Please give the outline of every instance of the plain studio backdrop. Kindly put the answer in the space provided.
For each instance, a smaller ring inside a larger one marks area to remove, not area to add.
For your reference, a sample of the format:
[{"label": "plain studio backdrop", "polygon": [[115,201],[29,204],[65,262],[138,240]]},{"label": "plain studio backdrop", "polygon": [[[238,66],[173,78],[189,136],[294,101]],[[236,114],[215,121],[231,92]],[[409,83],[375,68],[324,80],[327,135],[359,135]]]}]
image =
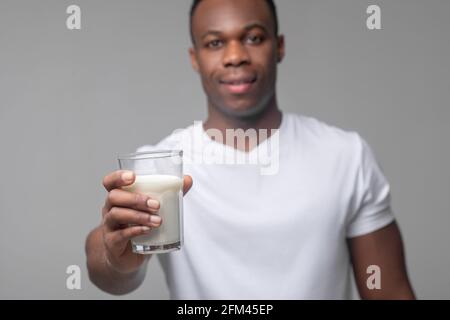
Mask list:
[{"label": "plain studio backdrop", "polygon": [[[44,1],[2,0],[0,4],[0,140],[1,144],[0,225],[0,298],[23,298],[94,299],[115,298],[99,290],[89,282],[85,265],[84,243],[87,233],[100,222],[101,210],[106,193],[101,183],[104,174],[117,169],[116,153],[131,152],[141,145],[155,143],[177,128],[182,128],[206,118],[206,100],[197,74],[192,70],[188,55],[190,43],[188,25],[189,0]],[[392,204],[404,238],[410,277],[419,298],[450,298],[450,195],[449,104],[450,58],[450,0],[307,0],[277,0],[281,32],[286,35],[287,56],[279,68],[278,93],[281,110],[312,116],[345,129],[358,131],[371,145],[392,187]],[[169,297],[163,273],[157,259],[152,259],[145,282],[138,290],[122,298],[152,299]],[[374,3],[381,7],[382,30],[368,30],[366,8]],[[66,267],[78,264],[81,268],[81,290],[67,290]],[[67,7],[73,3],[81,7],[81,30],[67,30]]]}]

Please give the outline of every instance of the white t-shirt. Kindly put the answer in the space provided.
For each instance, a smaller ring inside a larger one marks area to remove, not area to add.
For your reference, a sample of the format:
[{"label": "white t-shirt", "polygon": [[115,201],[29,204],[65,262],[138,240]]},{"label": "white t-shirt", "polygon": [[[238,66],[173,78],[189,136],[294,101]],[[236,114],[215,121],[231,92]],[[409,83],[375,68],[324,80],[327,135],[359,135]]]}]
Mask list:
[{"label": "white t-shirt", "polygon": [[[155,149],[184,149],[184,173],[193,176],[193,186],[184,199],[184,243],[181,250],[159,255],[172,299],[350,299],[350,262],[346,239],[370,233],[387,225],[394,220],[390,207],[390,187],[368,144],[355,132],[348,132],[309,117],[284,112],[280,129],[248,154],[210,139],[200,121],[181,131],[175,132],[155,146],[140,146],[139,152]],[[224,164],[218,160],[232,156],[257,156],[265,163]],[[272,170],[262,171],[268,166],[272,166]]]}]

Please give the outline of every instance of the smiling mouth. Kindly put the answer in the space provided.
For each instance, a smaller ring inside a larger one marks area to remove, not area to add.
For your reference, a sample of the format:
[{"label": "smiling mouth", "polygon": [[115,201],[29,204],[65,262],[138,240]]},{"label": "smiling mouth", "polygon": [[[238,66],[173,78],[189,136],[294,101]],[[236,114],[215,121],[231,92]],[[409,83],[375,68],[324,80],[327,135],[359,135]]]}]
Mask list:
[{"label": "smiling mouth", "polygon": [[227,90],[228,91],[233,94],[243,94],[249,92],[252,88],[257,79],[255,78],[251,80],[245,80],[225,81],[221,81],[221,83]]}]

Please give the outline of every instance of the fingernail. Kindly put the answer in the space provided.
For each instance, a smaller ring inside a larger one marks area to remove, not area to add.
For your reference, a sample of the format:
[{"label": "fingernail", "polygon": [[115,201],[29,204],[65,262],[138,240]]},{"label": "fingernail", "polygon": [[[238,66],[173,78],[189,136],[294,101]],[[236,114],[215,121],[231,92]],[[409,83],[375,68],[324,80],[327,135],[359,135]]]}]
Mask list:
[{"label": "fingernail", "polygon": [[133,173],[129,172],[126,172],[122,174],[122,180],[127,181],[125,182],[130,181],[131,181],[133,177]]},{"label": "fingernail", "polygon": [[152,209],[156,210],[159,209],[159,205],[160,205],[158,201],[153,199],[149,199],[147,202],[147,206]]},{"label": "fingernail", "polygon": [[145,233],[149,233],[151,229],[150,227],[144,226],[142,228],[142,232]]},{"label": "fingernail", "polygon": [[160,224],[162,220],[160,216],[156,215],[150,215],[150,222],[156,224]]}]

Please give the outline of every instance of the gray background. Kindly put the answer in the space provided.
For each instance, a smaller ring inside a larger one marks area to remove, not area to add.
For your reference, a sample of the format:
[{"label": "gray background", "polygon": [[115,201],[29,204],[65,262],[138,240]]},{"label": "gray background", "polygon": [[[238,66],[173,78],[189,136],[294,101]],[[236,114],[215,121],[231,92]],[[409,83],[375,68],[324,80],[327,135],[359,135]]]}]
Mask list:
[{"label": "gray background", "polygon": [[[189,62],[188,12],[190,1],[124,1],[46,1],[0,0],[0,141],[1,145],[0,224],[0,298],[54,298],[71,299],[112,298],[89,283],[85,266],[84,243],[86,235],[100,220],[100,210],[106,194],[101,184],[102,177],[117,166],[115,157],[118,152],[128,152],[143,144],[154,143],[178,128],[185,127],[206,117],[206,103],[200,83]],[[287,57],[280,67],[278,87],[280,107],[284,110],[312,116],[349,130],[357,130],[371,144],[392,186],[393,206],[404,236],[410,276],[419,298],[450,298],[450,255],[448,249],[450,220],[449,127],[450,39],[450,1],[440,0],[328,0],[278,0],[281,31],[286,35]],[[168,298],[168,291],[158,262],[153,258],[145,283],[140,289],[124,298]],[[382,31],[369,31],[366,27],[366,9],[369,4],[379,4],[382,9]],[[76,3],[82,8],[82,31],[69,31],[66,27],[66,7]],[[76,264],[82,266],[82,290],[66,290],[66,266]]]}]

